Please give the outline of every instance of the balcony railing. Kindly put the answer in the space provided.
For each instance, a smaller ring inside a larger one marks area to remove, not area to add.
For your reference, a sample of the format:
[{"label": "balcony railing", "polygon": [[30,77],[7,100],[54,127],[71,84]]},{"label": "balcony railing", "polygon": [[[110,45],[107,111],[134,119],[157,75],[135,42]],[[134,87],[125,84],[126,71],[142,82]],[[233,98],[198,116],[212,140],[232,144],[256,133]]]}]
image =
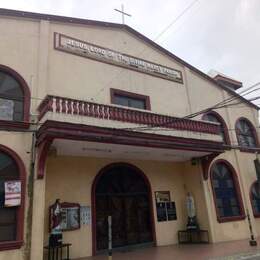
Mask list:
[{"label": "balcony railing", "polygon": [[108,120],[112,120],[137,124],[156,127],[160,127],[179,130],[183,130],[203,133],[219,135],[220,132],[219,125],[213,123],[180,118],[158,114],[148,112],[108,105],[101,104],[90,102],[55,96],[51,96],[49,95],[42,101],[38,108],[39,114],[39,119],[40,121],[47,112],[61,113],[69,115],[77,115],[85,117],[92,117],[100,119]]}]

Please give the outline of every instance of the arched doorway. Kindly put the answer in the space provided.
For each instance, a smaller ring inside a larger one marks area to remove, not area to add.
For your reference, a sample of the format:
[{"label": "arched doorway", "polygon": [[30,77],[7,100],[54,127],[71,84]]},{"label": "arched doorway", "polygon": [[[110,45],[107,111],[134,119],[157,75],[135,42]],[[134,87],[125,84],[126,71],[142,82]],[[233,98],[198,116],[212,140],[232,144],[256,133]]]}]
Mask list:
[{"label": "arched doorway", "polygon": [[107,218],[110,214],[112,217],[112,226],[113,248],[131,247],[136,245],[151,244],[155,241],[154,232],[153,212],[152,207],[151,190],[149,182],[145,175],[137,168],[135,166],[124,163],[115,163],[107,166],[100,171],[95,180],[92,188],[93,228],[93,252],[106,250],[108,243],[108,231]]}]

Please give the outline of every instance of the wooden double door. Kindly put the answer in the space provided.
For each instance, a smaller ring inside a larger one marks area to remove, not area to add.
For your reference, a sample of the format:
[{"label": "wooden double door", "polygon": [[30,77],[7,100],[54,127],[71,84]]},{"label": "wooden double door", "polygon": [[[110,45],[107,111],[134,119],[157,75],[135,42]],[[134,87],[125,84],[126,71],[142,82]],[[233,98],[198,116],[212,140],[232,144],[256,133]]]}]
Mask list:
[{"label": "wooden double door", "polygon": [[112,168],[101,177],[96,187],[96,243],[97,251],[105,250],[108,246],[108,224],[107,219],[110,214],[112,217],[112,240],[113,248],[129,247],[130,246],[149,243],[153,242],[153,238],[150,203],[149,196],[150,196],[149,189],[142,176],[132,169],[127,167],[119,167]]}]

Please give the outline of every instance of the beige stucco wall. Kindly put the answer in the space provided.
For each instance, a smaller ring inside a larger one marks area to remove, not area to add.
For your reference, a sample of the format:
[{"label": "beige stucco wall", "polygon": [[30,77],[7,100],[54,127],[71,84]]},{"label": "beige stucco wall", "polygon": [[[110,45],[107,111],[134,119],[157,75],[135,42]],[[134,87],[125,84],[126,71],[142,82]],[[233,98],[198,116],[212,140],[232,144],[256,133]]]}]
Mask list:
[{"label": "beige stucco wall", "polygon": [[[111,102],[110,97],[110,88],[116,88],[150,96],[152,111],[167,114],[179,116],[188,113],[186,105],[187,99],[183,102],[186,95],[184,85],[171,81],[165,80],[145,74],[84,58],[58,51],[53,48],[53,35],[55,31],[79,39],[124,53],[145,59],[149,61],[154,62],[178,69],[183,71],[183,66],[175,62],[171,59],[146,44],[127,32],[115,29],[84,26],[67,25],[55,23],[50,25],[49,44],[49,64],[50,68],[48,92],[55,95],[62,93],[64,96],[68,96],[80,99],[83,97],[88,100],[92,99],[96,102],[108,104]],[[73,73],[70,69],[73,68]]]},{"label": "beige stucco wall", "polygon": [[[202,172],[200,166],[201,165],[197,162],[193,165],[190,161],[183,163],[183,172],[184,188],[186,193],[191,191],[191,193],[194,198],[198,223],[201,229],[207,230],[210,231],[210,229],[207,210],[206,205],[205,198],[202,185]],[[212,242],[212,237],[211,240]]]},{"label": "beige stucco wall", "polygon": [[[152,190],[154,214],[156,236],[156,240],[158,246],[173,244],[177,243],[177,230],[185,228],[186,222],[185,197],[185,188],[183,180],[183,164],[179,163],[171,163],[148,161],[123,161],[133,164],[142,170],[150,181]],[[56,198],[60,198],[62,201],[78,203],[86,206],[91,204],[91,187],[95,177],[103,167],[113,162],[117,162],[116,160],[97,158],[51,156],[48,160],[46,182],[45,233],[45,240],[47,243],[48,235],[48,207],[54,202]],[[64,232],[64,241],[72,243],[72,257],[82,257],[92,255],[92,235],[91,226],[82,226],[80,230]],[[169,190],[171,194],[171,200],[176,202],[177,216],[177,221],[158,222],[156,214],[154,192],[161,190]]]},{"label": "beige stucco wall", "polygon": [[[25,80],[31,91],[31,96],[36,97],[37,95],[37,89],[36,89],[38,77],[38,59],[39,47],[38,49],[39,41],[39,22],[33,21],[28,21],[21,19],[16,20],[0,17],[0,29],[1,33],[0,52],[0,64],[7,66],[11,68],[20,74]],[[36,104],[35,100],[33,100],[32,107],[35,108]],[[34,111],[31,112],[35,113]]]},{"label": "beige stucco wall", "polygon": [[[212,188],[210,178],[206,181],[206,196],[208,196],[210,200],[210,207],[208,210],[209,217],[212,221],[213,225],[212,235],[214,239],[214,243],[215,242],[234,240],[243,239],[249,237],[249,232],[248,225],[246,219],[244,220],[235,221],[223,223],[218,223],[217,218],[212,191]],[[220,159],[224,159],[230,162],[236,172],[238,176],[238,180],[240,185],[241,193],[244,205],[245,207],[244,195],[242,186],[243,184],[243,180],[240,176],[238,166],[237,166],[235,157],[232,152],[227,152],[224,154],[217,157],[214,161]],[[245,195],[248,196],[248,193]]]},{"label": "beige stucco wall", "polygon": [[[180,116],[199,111],[230,97],[230,94],[215,85],[156,49],[128,32],[123,30],[93,26],[88,26],[27,19],[16,19],[0,17],[0,27],[2,38],[0,45],[0,63],[9,66],[22,75],[31,89],[32,99],[31,114],[37,114],[36,106],[46,94],[51,94],[74,98],[90,100],[110,105],[110,88],[117,88],[150,96],[152,112]],[[105,47],[180,70],[183,76],[184,84],[177,83],[119,67],[58,51],[54,49],[53,38],[54,31]],[[227,109],[217,110],[223,117],[230,129],[234,129],[234,123],[239,116],[244,116],[249,118],[253,124],[258,125],[256,111],[245,103],[241,104]],[[202,118],[198,115],[197,119]]]},{"label": "beige stucco wall", "polygon": [[[241,189],[243,188],[244,192],[244,195],[245,207],[249,212],[251,216],[253,216],[252,209],[252,207],[250,199],[248,195],[250,191],[251,186],[256,180],[256,173],[254,163],[255,158],[256,160],[256,155],[253,153],[246,153],[238,151],[236,151],[237,161],[237,166],[241,177],[240,177],[243,181],[243,186]],[[258,218],[251,217],[251,221],[253,226],[254,234],[259,237],[260,235],[260,219]]]},{"label": "beige stucco wall", "polygon": [[[152,111],[180,117],[209,107],[229,97],[230,94],[211,83],[141,40],[125,31],[121,31],[116,29],[57,23],[19,18],[12,18],[0,17],[0,29],[1,33],[0,50],[0,64],[6,65],[17,71],[26,81],[31,91],[31,115],[37,114],[36,107],[47,94],[54,94],[72,98],[91,100],[106,104],[110,103],[109,88],[117,88],[150,96]],[[186,191],[191,190],[199,207],[198,216],[201,227],[211,230],[211,238],[212,242],[248,238],[249,236],[247,220],[219,224],[216,219],[215,210],[210,182],[201,180],[200,169],[192,167],[188,164],[165,163],[138,161],[131,162],[141,168],[147,175],[151,182],[153,191],[158,190],[170,190],[172,199],[176,201],[178,220],[166,223],[156,223],[157,243],[161,245],[176,243],[176,230],[185,226],[185,218],[184,200]],[[94,177],[101,168],[112,161],[104,159],[50,157],[48,166],[46,192],[45,196],[45,181],[35,181],[35,187],[40,191],[34,199],[34,204],[43,206],[46,201],[45,216],[47,207],[57,196],[64,200],[76,200],[84,205],[90,205],[90,188]],[[135,56],[167,66],[181,70],[183,74],[184,84],[176,83],[133,71],[79,57],[54,50],[53,45],[53,32],[63,33],[73,37]],[[218,157],[228,160],[236,170],[238,175],[245,207],[252,213],[251,205],[248,198],[249,188],[256,177],[253,162],[255,155],[231,150]],[[236,120],[242,116],[247,118],[258,128],[258,114],[256,110],[250,107],[245,102],[236,106],[217,110],[227,124],[232,145],[236,145],[237,141],[234,129]],[[17,152],[23,160],[28,173],[30,161],[30,156],[31,134],[1,131],[0,142]],[[71,254],[81,256],[91,254],[91,230],[90,226],[84,226],[81,230],[66,233],[64,238],[73,242],[73,250]],[[0,252],[0,259],[19,260],[23,258],[23,249]],[[36,218],[42,214],[35,209],[34,225],[37,227],[34,232],[41,231],[43,220]],[[260,234],[260,220],[252,218],[252,222],[255,233]],[[40,238],[33,241],[36,254],[43,245]],[[78,241],[85,241],[86,246],[81,247]],[[62,186],[55,186],[55,181],[61,181]],[[47,236],[47,227],[45,222],[45,240]],[[26,209],[28,206],[28,198],[26,198]],[[67,194],[67,189],[74,191]],[[196,119],[202,119],[200,114]],[[27,226],[25,216],[25,227]]]},{"label": "beige stucco wall", "polygon": [[[147,176],[151,184],[152,189],[156,237],[158,246],[173,244],[177,243],[177,231],[185,228],[187,218],[185,204],[185,197],[187,192],[190,191],[194,197],[197,210],[198,221],[202,229],[210,230],[210,242],[230,241],[249,238],[250,234],[247,219],[243,220],[224,223],[219,223],[217,219],[212,192],[212,187],[209,178],[207,181],[203,180],[201,173],[201,169],[199,164],[193,165],[189,162],[181,163],[173,163],[146,161],[134,161],[128,160],[127,162],[133,164],[141,169]],[[80,203],[82,205],[91,205],[91,186],[96,175],[104,166],[117,161],[109,159],[77,157],[69,157],[52,155],[48,159],[46,183],[45,220],[45,243],[47,243],[48,235],[48,208],[58,197],[63,201]],[[233,150],[215,158],[218,159],[226,159],[232,164],[237,173],[244,205],[244,208],[251,212],[251,206],[248,195],[249,193],[249,187],[255,179],[253,164],[254,155],[247,153],[245,157],[240,151],[237,158],[246,158],[247,163],[243,164],[241,160],[237,161]],[[72,257],[80,257],[87,256],[92,254],[92,235],[91,226],[84,226],[79,230],[64,233],[64,241],[73,243],[72,252]],[[178,221],[157,222],[155,206],[154,190],[170,190],[171,194],[171,198],[176,204]],[[252,223],[255,235],[259,235],[259,221],[252,218]],[[206,208],[206,200],[210,201]],[[206,190],[203,189],[203,183],[205,184]]]},{"label": "beige stucco wall", "polygon": [[[250,153],[242,152],[236,150],[232,150],[218,156],[212,163],[218,159],[222,159],[226,160],[231,163],[236,172],[238,179],[245,212],[247,215],[247,210],[251,216],[251,223],[253,228],[253,232],[255,236],[260,236],[260,224],[259,219],[253,217],[252,210],[251,202],[249,197],[249,193],[251,185],[256,179],[256,175],[253,161],[256,157],[254,153]],[[205,198],[209,201],[208,208],[208,214],[212,224],[211,229],[213,242],[228,241],[233,240],[246,239],[250,239],[249,224],[247,218],[243,220],[221,223],[218,222],[214,202],[211,183],[210,178],[204,182],[206,188],[205,191]]]},{"label": "beige stucco wall", "polygon": [[12,133],[4,131],[1,131],[0,138],[0,144],[3,145],[16,152],[17,154],[23,162],[24,164],[27,176],[26,180],[25,193],[25,201],[24,224],[24,247],[23,245],[21,249],[12,250],[8,251],[0,251],[0,260],[24,260],[25,251],[26,243],[27,243],[26,239],[26,235],[28,231],[31,227],[30,228],[27,224],[28,212],[28,186],[27,186],[30,169],[30,161],[31,143],[32,139],[31,134],[27,133]]},{"label": "beige stucco wall", "polygon": [[[35,97],[37,96],[38,68],[38,56],[39,48],[37,48],[39,43],[39,22],[36,21],[19,19],[18,20],[5,18],[6,17],[0,17],[0,29],[1,33],[0,50],[0,64],[7,66],[14,70],[22,76],[26,82],[31,92],[32,99],[31,106],[31,114],[35,114],[35,111],[37,104]],[[0,251],[0,260],[23,260],[29,255],[25,252],[25,248],[28,242],[26,239],[26,235],[31,226],[27,225],[29,200],[27,195],[28,187],[28,180],[30,164],[32,133],[26,133],[10,132],[0,131],[0,144],[4,145],[13,150],[20,156],[26,168],[27,177],[26,182],[26,189],[24,227],[24,245],[21,249],[5,251]]]}]

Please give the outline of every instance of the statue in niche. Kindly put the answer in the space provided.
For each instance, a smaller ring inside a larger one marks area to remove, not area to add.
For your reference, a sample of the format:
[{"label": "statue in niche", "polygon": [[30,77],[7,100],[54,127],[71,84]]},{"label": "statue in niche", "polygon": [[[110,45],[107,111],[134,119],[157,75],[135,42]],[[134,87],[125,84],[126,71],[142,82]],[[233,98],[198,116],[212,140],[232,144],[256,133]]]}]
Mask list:
[{"label": "statue in niche", "polygon": [[196,210],[195,206],[194,199],[190,192],[187,193],[186,202],[187,213],[188,217],[187,230],[198,230],[199,228],[199,226],[197,222],[196,214]]},{"label": "statue in niche", "polygon": [[54,246],[61,245],[62,243],[62,229],[61,225],[62,221],[62,211],[60,201],[60,199],[56,199],[55,203],[50,207],[50,221],[51,221],[50,225],[51,235],[50,233],[49,244],[50,246]]}]

